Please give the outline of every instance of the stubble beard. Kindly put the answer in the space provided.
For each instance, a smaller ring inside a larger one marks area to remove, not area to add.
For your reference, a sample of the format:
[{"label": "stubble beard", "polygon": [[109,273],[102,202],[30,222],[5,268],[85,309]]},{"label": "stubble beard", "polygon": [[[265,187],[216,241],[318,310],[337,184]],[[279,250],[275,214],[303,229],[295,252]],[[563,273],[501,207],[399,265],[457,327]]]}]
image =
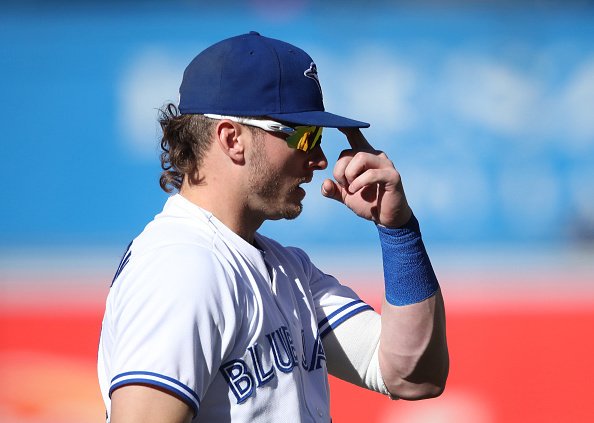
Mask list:
[{"label": "stubble beard", "polygon": [[284,219],[293,220],[301,213],[303,206],[300,200],[298,203],[289,201],[288,198],[298,187],[303,181],[296,180],[294,186],[290,188],[286,194],[282,192],[280,182],[283,180],[280,172],[271,168],[270,164],[271,162],[263,146],[257,144],[266,142],[260,137],[256,136],[254,139],[255,148],[251,150],[249,160],[250,165],[249,178],[249,185],[251,188],[250,196],[257,197],[260,201],[262,211],[267,219],[273,220]]}]

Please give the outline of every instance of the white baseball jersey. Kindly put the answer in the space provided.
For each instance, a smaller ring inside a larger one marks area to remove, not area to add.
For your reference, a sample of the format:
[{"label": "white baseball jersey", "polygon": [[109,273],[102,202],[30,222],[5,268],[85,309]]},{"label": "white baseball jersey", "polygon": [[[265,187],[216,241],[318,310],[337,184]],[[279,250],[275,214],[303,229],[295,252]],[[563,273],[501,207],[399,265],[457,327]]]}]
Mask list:
[{"label": "white baseball jersey", "polygon": [[350,289],[315,267],[302,250],[283,247],[269,238],[256,234],[257,248],[243,240],[209,213],[177,194],[169,198],[163,210],[130,245],[120,264],[108,295],[99,348],[98,368],[101,391],[108,411],[111,391],[127,384],[143,383],[165,389],[185,401],[194,411],[194,422],[277,422],[282,421],[329,422],[329,394],[325,356],[321,339],[343,321],[362,311],[372,309]]}]

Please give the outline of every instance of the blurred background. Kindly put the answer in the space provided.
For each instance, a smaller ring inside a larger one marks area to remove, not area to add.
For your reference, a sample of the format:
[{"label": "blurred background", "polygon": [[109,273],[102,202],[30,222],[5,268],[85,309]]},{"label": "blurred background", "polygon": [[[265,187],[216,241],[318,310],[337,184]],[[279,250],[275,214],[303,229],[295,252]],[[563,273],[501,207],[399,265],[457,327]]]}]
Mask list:
[{"label": "blurred background", "polygon": [[[176,102],[183,69],[198,52],[217,41],[252,30],[296,44],[309,52],[317,63],[327,110],[372,123],[365,133],[373,145],[390,156],[402,174],[407,194],[419,221],[446,300],[451,361],[450,383],[441,398],[419,402],[391,401],[332,380],[332,413],[335,422],[594,422],[594,365],[590,358],[594,345],[594,2],[581,0],[501,1],[276,1],[268,0],[200,2],[196,1],[23,1],[0,3],[0,115],[4,118],[0,154],[4,179],[0,191],[0,420],[5,423],[104,422],[104,413],[95,373],[96,352],[105,298],[113,275],[126,245],[160,209],[167,196],[159,187],[157,109],[168,101]],[[303,214],[294,222],[267,222],[261,231],[285,244],[302,246],[319,266],[354,288],[379,310],[382,293],[381,257],[375,228],[319,194],[319,184],[332,170],[325,170],[310,184]],[[324,147],[331,164],[347,144],[337,129],[324,133]]]}]

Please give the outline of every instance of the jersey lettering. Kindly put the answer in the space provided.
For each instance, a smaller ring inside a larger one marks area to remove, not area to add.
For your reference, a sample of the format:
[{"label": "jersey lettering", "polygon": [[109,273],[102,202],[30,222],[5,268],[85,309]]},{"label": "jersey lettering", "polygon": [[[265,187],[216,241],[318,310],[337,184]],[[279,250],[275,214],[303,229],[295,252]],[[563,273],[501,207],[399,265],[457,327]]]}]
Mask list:
[{"label": "jersey lettering", "polygon": [[298,360],[297,355],[294,343],[290,333],[287,327],[283,326],[280,328],[280,332],[282,333],[285,346],[286,346],[286,351],[290,352],[291,357],[293,365],[293,367],[298,365]]},{"label": "jersey lettering", "polygon": [[318,335],[315,341],[311,359],[309,371],[313,371],[322,367],[322,361],[326,361],[324,349],[321,340]]},{"label": "jersey lettering", "polygon": [[282,327],[265,336],[267,337],[271,346],[276,366],[279,370],[285,373],[290,373],[296,364],[296,360],[293,360],[293,357],[290,351],[289,342],[285,338],[283,327]]},{"label": "jersey lettering", "polygon": [[[270,351],[256,343],[247,348],[251,363],[251,367],[242,359],[230,360],[221,366],[220,370],[238,404],[244,403],[248,398],[254,394],[256,387],[261,387],[275,378],[277,370],[286,373],[291,373],[295,367],[299,367],[299,361],[296,347],[288,327],[282,326],[277,329],[265,335],[270,346]],[[313,343],[310,364],[307,363],[306,352],[305,332],[301,330],[302,340],[301,364],[304,370],[310,372],[322,368],[322,362],[326,360],[322,343],[318,334]],[[269,368],[265,368],[263,357],[272,355],[272,363]]]},{"label": "jersey lettering", "polygon": [[308,367],[306,356],[306,350],[305,333],[303,329],[301,332],[301,333],[303,349],[302,353],[301,362],[302,366],[304,369],[305,370],[309,370]]},{"label": "jersey lettering", "polygon": [[240,359],[235,359],[223,364],[220,369],[230,388],[237,400],[237,403],[240,404],[244,402],[252,395],[254,386],[254,379],[245,362]]},{"label": "jersey lettering", "polygon": [[258,383],[258,387],[263,385],[272,380],[275,376],[274,367],[272,367],[267,371],[264,370],[262,363],[262,354],[260,346],[256,342],[254,345],[249,347],[248,350],[251,356],[255,374]]}]

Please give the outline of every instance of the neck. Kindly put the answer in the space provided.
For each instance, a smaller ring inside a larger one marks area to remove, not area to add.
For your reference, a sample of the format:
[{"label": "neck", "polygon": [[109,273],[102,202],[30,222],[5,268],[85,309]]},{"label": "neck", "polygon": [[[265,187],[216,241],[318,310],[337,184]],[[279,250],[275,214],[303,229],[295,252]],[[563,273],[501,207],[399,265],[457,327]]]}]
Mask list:
[{"label": "neck", "polygon": [[255,234],[265,219],[254,216],[243,202],[237,201],[232,189],[214,189],[205,182],[198,185],[190,185],[185,181],[180,190],[180,194],[189,201],[210,212],[220,221],[226,226],[246,241],[253,245]]}]

